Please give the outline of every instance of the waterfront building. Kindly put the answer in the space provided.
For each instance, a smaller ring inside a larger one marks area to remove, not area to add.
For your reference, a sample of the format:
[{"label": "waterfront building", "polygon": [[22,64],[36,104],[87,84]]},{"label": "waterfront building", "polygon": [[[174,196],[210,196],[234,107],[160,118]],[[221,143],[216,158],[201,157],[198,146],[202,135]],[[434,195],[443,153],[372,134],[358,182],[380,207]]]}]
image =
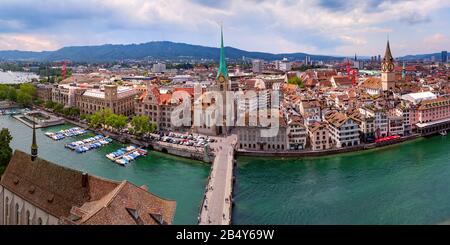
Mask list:
[{"label": "waterfront building", "polygon": [[383,91],[391,90],[395,87],[396,79],[396,77],[394,59],[391,52],[390,47],[389,41],[388,40],[386,48],[385,55],[381,64],[382,69],[381,72],[381,80]]},{"label": "waterfront building", "polygon": [[326,122],[314,122],[308,125],[307,126],[308,134],[311,147],[312,151],[317,151],[330,149],[331,146],[330,141],[330,137],[328,128]]},{"label": "waterfront building", "polygon": [[359,126],[360,131],[361,139],[364,142],[370,142],[375,140],[375,135],[376,131],[375,126],[375,118],[371,116],[361,114],[357,109],[351,116]]},{"label": "waterfront building", "polygon": [[405,131],[404,130],[404,120],[403,116],[391,115],[388,117],[389,123],[389,130],[388,135],[390,136],[394,136],[398,135],[399,136],[403,136]]},{"label": "waterfront building", "polygon": [[66,107],[72,107],[77,105],[77,100],[76,102],[77,97],[76,94],[79,94],[87,90],[86,89],[86,88],[79,87],[68,84],[63,84],[59,85],[55,85],[52,90],[52,101],[63,105]]},{"label": "waterfront building", "polygon": [[138,91],[135,90],[131,87],[119,87],[116,85],[104,85],[103,88],[95,89],[90,89],[85,91],[81,93],[77,93],[76,96],[77,106],[82,114],[93,114],[98,111],[106,108],[110,108],[115,114],[119,114],[124,115],[130,117],[134,114],[134,98],[138,95]]},{"label": "waterfront building", "polygon": [[389,132],[388,124],[389,124],[388,120],[387,111],[383,108],[377,105],[374,105],[370,106],[364,106],[358,109],[363,116],[368,117],[373,117],[375,120],[375,136],[378,138],[382,138],[388,136],[388,130]]},{"label": "waterfront building", "polygon": [[287,133],[289,150],[303,150],[306,148],[307,136],[307,130],[304,124],[304,121],[302,117],[294,115],[289,115],[288,121],[287,124]]},{"label": "waterfront building", "polygon": [[[140,96],[135,99],[135,115],[144,115],[149,117],[150,122],[156,124],[158,130],[167,131],[171,131],[177,129],[179,130],[181,128],[176,128],[171,122],[171,116],[174,109],[183,101],[178,101],[172,98],[172,91],[165,91],[165,93],[162,93],[159,88],[155,85],[148,83],[146,91]],[[191,99],[193,98],[193,89],[185,88],[176,88],[173,92],[180,91],[184,91],[188,93]]]},{"label": "waterfront building", "polygon": [[412,132],[412,123],[414,114],[412,111],[412,109],[409,103],[400,103],[394,110],[394,115],[396,115],[402,117],[403,117],[403,127],[404,131],[403,135],[410,135]]},{"label": "waterfront building", "polygon": [[15,151],[0,181],[0,225],[158,225],[171,224],[175,213],[176,202],[163,199],[147,191],[145,186],[139,187],[125,180],[120,182],[105,179],[61,166],[39,158],[37,152],[35,128],[33,128],[33,142],[30,155],[18,150]]},{"label": "waterfront building", "polygon": [[[239,149],[245,150],[256,151],[283,151],[289,149],[288,144],[288,138],[287,134],[288,130],[285,118],[280,115],[279,118],[279,126],[278,133],[271,137],[263,137],[261,133],[263,129],[264,130],[270,129],[267,127],[262,127],[259,122],[259,120],[257,120],[256,126],[249,124],[249,115],[248,113],[245,115],[246,119],[245,118],[246,123],[245,126],[236,127],[236,132],[238,139],[238,143]],[[271,112],[261,112],[262,114],[269,113],[273,115],[279,111],[273,108]]]},{"label": "waterfront building", "polygon": [[37,84],[36,87],[36,94],[37,98],[45,102],[51,100],[52,100],[52,94],[53,86],[49,84]]},{"label": "waterfront building", "polygon": [[446,130],[450,129],[450,98],[446,97],[439,97],[435,99],[427,100],[422,101],[415,111],[414,122],[418,132],[427,134],[430,133],[435,133],[441,130]]},{"label": "waterfront building", "polygon": [[334,145],[338,148],[342,148],[356,146],[360,145],[360,141],[359,126],[354,119],[341,112],[329,112],[325,117],[327,124],[331,140]]}]

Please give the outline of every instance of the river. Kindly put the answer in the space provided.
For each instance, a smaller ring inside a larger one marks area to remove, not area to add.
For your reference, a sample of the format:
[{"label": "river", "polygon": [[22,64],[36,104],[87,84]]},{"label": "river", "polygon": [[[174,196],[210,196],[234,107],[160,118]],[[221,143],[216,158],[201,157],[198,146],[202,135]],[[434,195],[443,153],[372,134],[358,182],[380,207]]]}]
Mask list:
[{"label": "river", "polygon": [[450,219],[450,136],[436,136],[431,138],[424,138],[382,149],[319,158],[293,159],[250,158],[244,157],[238,158],[237,180],[235,191],[235,203],[233,223],[238,224],[438,224]]},{"label": "river", "polygon": [[[233,224],[436,224],[450,220],[450,136],[436,136],[429,138],[423,138],[385,148],[362,152],[314,158],[261,158],[239,157],[235,190],[233,217]],[[209,165],[154,152],[125,168],[117,165],[106,159],[104,155],[120,147],[118,143],[84,154],[77,154],[64,148],[64,144],[77,139],[67,139],[56,143],[43,135],[44,131],[54,131],[71,126],[65,125],[38,131],[39,156],[59,164],[111,179],[120,180],[126,179],[138,185],[147,185],[150,191],[164,198],[177,200],[177,208],[174,224],[196,224],[198,211],[209,172]],[[0,128],[5,127],[10,129],[14,138],[11,147],[29,152],[31,129],[9,116],[0,116]]]},{"label": "river", "polygon": [[[108,160],[105,155],[122,147],[119,143],[112,144],[98,150],[94,150],[84,154],[78,154],[69,150],[63,146],[67,143],[88,137],[82,136],[75,138],[71,138],[60,141],[54,141],[43,134],[48,131],[56,131],[63,129],[73,127],[70,125],[63,125],[45,129],[37,129],[37,135],[39,150],[39,157],[61,165],[99,176],[119,181],[123,180],[127,180],[139,186],[146,185],[149,191],[163,198],[177,201],[176,213],[174,220],[174,224],[196,224],[200,204],[203,197],[204,190],[210,169],[210,165],[182,158],[175,157],[157,152],[150,152],[148,156],[138,160],[127,167],[122,167]],[[13,136],[12,148],[30,152],[31,138],[32,133],[31,129],[12,117],[8,116],[0,116],[0,128],[8,128]]]}]

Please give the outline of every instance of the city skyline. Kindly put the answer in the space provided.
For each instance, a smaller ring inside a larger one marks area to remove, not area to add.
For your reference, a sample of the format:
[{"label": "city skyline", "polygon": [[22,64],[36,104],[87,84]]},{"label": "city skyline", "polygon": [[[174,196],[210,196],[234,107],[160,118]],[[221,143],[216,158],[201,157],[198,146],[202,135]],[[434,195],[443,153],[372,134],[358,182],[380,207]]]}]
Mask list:
[{"label": "city skyline", "polygon": [[443,31],[448,23],[450,1],[379,1],[373,0],[362,3],[355,1],[326,1],[322,0],[305,2],[279,1],[245,1],[241,0],[225,1],[204,1],[200,0],[180,1],[139,0],[119,1],[85,0],[83,5],[76,1],[66,1],[62,3],[51,0],[44,1],[38,6],[33,6],[30,1],[7,1],[0,6],[0,50],[28,50],[32,51],[55,50],[67,46],[142,43],[153,41],[170,41],[216,47],[219,35],[218,24],[223,23],[227,46],[245,50],[278,53],[288,53],[299,52],[328,55],[354,55],[369,56],[383,52],[385,40],[389,34],[395,57],[411,54],[433,53],[448,49],[450,45],[450,37]]}]

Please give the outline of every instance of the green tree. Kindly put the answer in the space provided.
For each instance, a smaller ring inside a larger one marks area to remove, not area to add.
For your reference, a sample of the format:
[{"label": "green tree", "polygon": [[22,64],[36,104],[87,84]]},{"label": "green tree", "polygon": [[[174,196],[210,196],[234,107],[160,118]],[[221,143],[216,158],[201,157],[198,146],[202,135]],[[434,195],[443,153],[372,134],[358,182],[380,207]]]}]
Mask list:
[{"label": "green tree", "polygon": [[57,103],[56,104],[53,108],[55,112],[59,113],[63,113],[64,107],[64,105]]},{"label": "green tree", "polygon": [[85,120],[89,121],[91,119],[89,118],[90,116],[86,114],[81,114],[80,117],[81,120]]},{"label": "green tree", "polygon": [[0,176],[2,175],[8,164],[11,158],[12,154],[12,150],[10,146],[10,143],[12,139],[12,137],[8,129],[7,128],[3,128],[0,132]]},{"label": "green tree", "polygon": [[62,113],[66,116],[71,116],[70,113],[71,112],[69,107],[67,107],[63,109]]},{"label": "green tree", "polygon": [[304,84],[303,82],[299,77],[295,76],[295,77],[290,78],[288,81],[289,84],[293,84],[299,86],[300,88],[304,88]]},{"label": "green tree", "polygon": [[106,125],[110,126],[111,127],[115,130],[120,130],[126,127],[128,119],[126,116],[121,115],[111,114],[106,119]]},{"label": "green tree", "polygon": [[80,109],[76,107],[70,107],[70,110],[69,115],[74,117],[76,116],[80,116]]},{"label": "green tree", "polygon": [[36,88],[33,84],[25,83],[26,84],[21,84],[19,87],[19,92],[23,92],[23,93],[27,94],[32,97],[35,97],[37,92]]},{"label": "green tree", "polygon": [[56,105],[56,103],[50,100],[48,101],[46,101],[45,106],[45,108],[50,109],[54,109],[54,108]]},{"label": "green tree", "polygon": [[16,89],[12,88],[14,87],[9,87],[7,93],[7,99],[11,101],[17,101],[17,93]]},{"label": "green tree", "polygon": [[0,84],[0,100],[7,100],[8,98],[8,96],[9,86],[2,84]]},{"label": "green tree", "polygon": [[113,113],[111,109],[110,108],[106,108],[98,111],[90,117],[90,126],[94,128],[96,128],[107,125],[107,118],[111,116]]},{"label": "green tree", "polygon": [[20,89],[17,93],[17,99],[16,101],[24,106],[27,106],[31,105],[33,101],[33,97],[29,94],[21,90]]},{"label": "green tree", "polygon": [[157,127],[156,124],[151,123],[148,117],[146,116],[144,116],[140,115],[142,116],[137,116],[133,117],[133,118],[130,124],[131,124],[132,128],[131,132],[135,134],[142,135],[142,134],[151,133],[155,131]]}]

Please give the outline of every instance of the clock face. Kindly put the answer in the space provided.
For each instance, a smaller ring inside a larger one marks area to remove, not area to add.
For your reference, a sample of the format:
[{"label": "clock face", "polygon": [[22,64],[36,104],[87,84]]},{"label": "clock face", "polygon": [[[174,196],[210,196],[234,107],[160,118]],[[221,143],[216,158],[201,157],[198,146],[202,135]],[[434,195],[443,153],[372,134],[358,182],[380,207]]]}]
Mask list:
[{"label": "clock face", "polygon": [[220,76],[218,80],[219,80],[219,83],[224,83],[225,81],[224,77],[222,76]]},{"label": "clock face", "polygon": [[382,71],[386,71],[387,69],[386,64],[384,63],[382,63],[382,67],[381,65]]},{"label": "clock face", "polygon": [[390,63],[388,67],[389,71],[393,71],[394,69],[394,64]]}]

